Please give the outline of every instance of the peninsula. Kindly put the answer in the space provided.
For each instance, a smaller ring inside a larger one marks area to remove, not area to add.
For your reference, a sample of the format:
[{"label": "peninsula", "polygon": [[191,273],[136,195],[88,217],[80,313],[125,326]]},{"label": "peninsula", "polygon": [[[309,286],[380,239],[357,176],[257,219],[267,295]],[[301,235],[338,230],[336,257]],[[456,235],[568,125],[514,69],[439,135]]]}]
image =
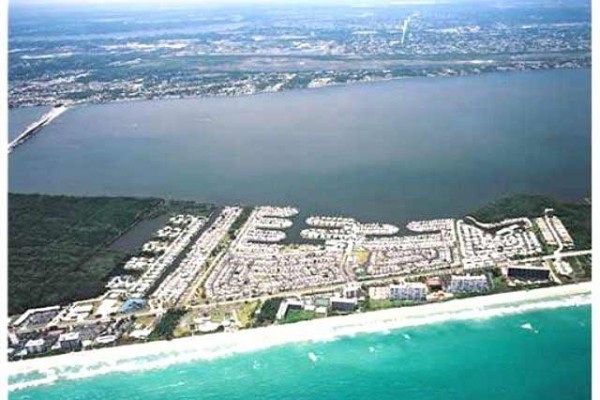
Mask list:
[{"label": "peninsula", "polygon": [[[26,195],[10,195],[12,229],[27,229],[18,210],[35,200],[49,215],[38,215],[38,225],[43,226],[48,216],[56,225],[56,211],[68,201],[81,216],[90,214],[96,219],[83,219],[98,224],[95,236],[100,242],[72,253],[72,264],[91,267],[102,286],[84,293],[70,289],[56,298],[58,303],[38,304],[25,310],[23,296],[9,323],[9,360],[17,360],[97,348],[276,325],[382,309],[415,306],[425,311],[424,304],[443,303],[452,299],[522,291],[534,288],[557,286],[552,294],[568,293],[591,279],[590,202],[563,203],[536,196],[522,196],[504,199],[463,218],[409,221],[404,228],[380,222],[363,222],[347,216],[314,215],[297,222],[298,209],[290,206],[231,206],[217,207],[189,202],[167,202],[157,199],[80,198]],[[36,231],[30,227],[31,234],[12,232],[11,254],[35,256]],[[58,281],[45,277],[43,283],[57,285],[71,275],[75,288],[82,275],[78,268],[66,269],[67,261],[61,260],[65,273]],[[61,246],[72,246],[69,232],[57,231],[51,239],[58,252]],[[304,224],[298,242],[286,240],[287,230],[296,223]],[[83,222],[70,232],[78,235],[91,229]],[[17,239],[25,237],[31,240],[26,253]],[[26,291],[31,282],[8,282]],[[32,282],[40,277],[34,270],[27,275]],[[103,271],[89,259],[102,259]],[[69,215],[63,215],[65,227],[69,225]],[[515,292],[513,299],[528,300]],[[367,318],[355,314],[354,319]]]}]

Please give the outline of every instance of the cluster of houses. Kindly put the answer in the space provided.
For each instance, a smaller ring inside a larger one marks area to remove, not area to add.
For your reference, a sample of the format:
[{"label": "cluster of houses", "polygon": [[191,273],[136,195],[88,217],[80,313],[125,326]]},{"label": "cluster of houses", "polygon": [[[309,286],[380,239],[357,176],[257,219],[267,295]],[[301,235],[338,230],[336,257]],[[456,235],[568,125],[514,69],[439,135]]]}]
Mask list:
[{"label": "cluster of houses", "polygon": [[153,247],[160,250],[153,252],[153,262],[148,264],[146,268],[132,286],[128,290],[130,297],[137,298],[142,298],[147,295],[164,273],[177,259],[192,241],[206,222],[206,218],[191,215],[183,216],[183,221],[179,227],[178,235],[173,238],[153,241],[145,244],[154,243],[162,243],[159,245]]},{"label": "cluster of houses", "polygon": [[368,277],[383,277],[404,274],[428,272],[451,267],[457,264],[458,258],[456,243],[456,237],[454,219],[438,219],[437,220],[415,221],[408,223],[407,228],[419,234],[390,237],[374,237],[362,242],[361,248],[369,252],[369,256],[366,266],[366,272]]},{"label": "cluster of houses", "polygon": [[560,219],[554,215],[554,209],[546,209],[543,217],[536,218],[535,222],[539,229],[544,240],[548,245],[555,246],[563,245],[567,248],[572,248],[574,245],[573,239]]},{"label": "cluster of houses", "polygon": [[252,244],[246,253],[240,251],[227,253],[222,259],[205,284],[205,290],[207,297],[219,300],[231,300],[271,295],[280,292],[298,290],[309,288],[342,283],[346,281],[341,268],[342,250],[325,246],[302,245],[294,248],[288,248],[278,245],[270,246],[263,244]]},{"label": "cluster of houses", "polygon": [[543,250],[542,245],[537,237],[530,221],[526,217],[517,221],[507,220],[488,227],[483,224],[473,224],[467,221],[458,221],[459,242],[464,270],[473,270],[490,269],[507,262],[516,256],[529,257],[541,254]]},{"label": "cluster of houses", "polygon": [[[292,226],[291,218],[299,213],[294,207],[255,207],[235,236],[231,235],[233,226],[243,213],[242,207],[224,207],[208,227],[206,218],[183,214],[173,217],[143,248],[141,254],[128,260],[123,268],[133,274],[113,276],[106,285],[108,289],[102,297],[77,302],[65,307],[56,306],[29,310],[9,324],[9,358],[16,358],[53,351],[71,351],[93,346],[111,345],[124,336],[138,340],[147,338],[154,325],[135,322],[133,315],[142,310],[163,310],[188,303],[182,302],[200,287],[211,304],[275,296],[283,292],[291,296],[282,301],[277,314],[277,320],[284,320],[291,310],[303,310],[316,317],[355,311],[364,299],[418,302],[435,301],[461,294],[484,293],[492,288],[491,274],[484,269],[500,268],[510,285],[546,282],[553,279],[553,273],[546,264],[537,265],[521,258],[541,255],[543,251],[536,229],[545,243],[568,247],[574,244],[562,222],[547,209],[545,216],[533,222],[525,217],[486,225],[468,217],[464,220],[442,219],[410,222],[407,227],[413,234],[399,236],[396,226],[384,224],[362,224],[351,218],[337,217],[309,217],[306,222],[312,227],[301,232],[303,238],[325,240],[320,243],[282,244],[286,229]],[[240,326],[235,316],[217,323],[204,317],[191,321],[192,331],[203,333]],[[569,274],[568,264],[557,261],[559,273]],[[357,271],[362,268],[366,273],[357,278]],[[314,296],[314,291],[329,293]],[[374,281],[389,283],[376,285]]]},{"label": "cluster of houses", "polygon": [[157,289],[151,294],[151,299],[158,302],[164,307],[174,306],[181,300],[184,294],[193,282],[200,271],[206,268],[207,261],[217,246],[224,238],[235,221],[240,215],[242,211],[242,207],[224,207],[216,219],[198,238],[192,245],[177,268],[170,273],[161,283]]},{"label": "cluster of houses", "polygon": [[[274,243],[274,237],[278,237],[278,242],[285,237],[284,232],[276,231],[272,228],[290,226],[291,221],[286,218],[296,214],[298,210],[287,207],[258,207],[251,214],[234,241],[207,279],[204,287],[207,298],[219,301],[258,297],[283,292],[342,283],[346,281],[342,268],[344,249],[334,244],[324,245],[311,245],[307,244],[292,246]],[[272,234],[268,232],[278,232],[282,235]],[[265,229],[266,225],[272,229]],[[276,219],[282,220],[279,224]]]},{"label": "cluster of houses", "polygon": [[[69,352],[94,347],[100,347],[115,344],[117,340],[130,331],[134,323],[133,319],[129,316],[117,318],[107,318],[97,319],[93,318],[94,313],[88,305],[75,305],[62,308],[59,306],[31,309],[9,324],[8,345],[8,356],[9,360],[33,356],[50,352]],[[92,317],[90,320],[85,317]]]}]

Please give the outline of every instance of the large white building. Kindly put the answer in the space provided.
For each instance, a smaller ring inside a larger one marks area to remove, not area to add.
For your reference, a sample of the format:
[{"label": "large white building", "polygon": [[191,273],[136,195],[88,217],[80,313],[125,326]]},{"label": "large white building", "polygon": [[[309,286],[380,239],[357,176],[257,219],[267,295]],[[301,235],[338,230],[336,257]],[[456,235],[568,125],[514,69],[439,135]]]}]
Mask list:
[{"label": "large white building", "polygon": [[389,298],[393,300],[425,300],[427,293],[427,286],[420,282],[403,282],[396,285],[390,285],[389,289],[390,293]]},{"label": "large white building", "polygon": [[487,277],[484,275],[453,275],[447,290],[452,293],[464,293],[481,292],[485,291],[489,289],[489,283]]},{"label": "large white building", "polygon": [[44,352],[46,349],[46,343],[44,339],[42,338],[38,338],[40,339],[32,339],[28,341],[25,345],[25,349],[27,350],[27,354],[36,354]]},{"label": "large white building", "polygon": [[343,288],[343,297],[346,298],[358,298],[360,295],[360,286],[357,284],[350,284]]},{"label": "large white building", "polygon": [[60,346],[61,350],[72,351],[77,350],[81,347],[81,343],[80,336],[79,332],[68,332],[62,333],[59,337],[58,342]]}]

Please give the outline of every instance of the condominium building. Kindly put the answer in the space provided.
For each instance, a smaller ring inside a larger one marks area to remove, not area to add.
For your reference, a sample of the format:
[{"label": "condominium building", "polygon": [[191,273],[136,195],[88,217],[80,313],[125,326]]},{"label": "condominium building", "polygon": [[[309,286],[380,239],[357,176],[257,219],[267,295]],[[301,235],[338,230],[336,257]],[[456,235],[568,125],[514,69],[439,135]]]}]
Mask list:
[{"label": "condominium building", "polygon": [[357,284],[348,284],[343,290],[343,297],[346,298],[358,298],[360,295],[360,286]]},{"label": "condominium building", "polygon": [[420,282],[405,282],[395,285],[390,285],[389,290],[390,295],[390,299],[397,300],[425,300],[427,293],[427,286]]},{"label": "condominium building", "polygon": [[58,340],[61,350],[72,351],[80,349],[82,344],[80,338],[79,332],[67,332],[69,333],[64,333],[60,335]]},{"label": "condominium building", "polygon": [[550,279],[550,270],[547,268],[542,266],[526,265],[520,265],[508,267],[506,273],[507,277],[523,281],[546,281]]},{"label": "condominium building", "polygon": [[357,306],[357,298],[346,299],[348,298],[343,298],[331,297],[331,308],[333,311],[350,312],[354,311]]},{"label": "condominium building", "polygon": [[489,284],[488,280],[486,276],[482,274],[483,275],[453,275],[447,290],[452,293],[477,293],[485,291],[489,289]]}]

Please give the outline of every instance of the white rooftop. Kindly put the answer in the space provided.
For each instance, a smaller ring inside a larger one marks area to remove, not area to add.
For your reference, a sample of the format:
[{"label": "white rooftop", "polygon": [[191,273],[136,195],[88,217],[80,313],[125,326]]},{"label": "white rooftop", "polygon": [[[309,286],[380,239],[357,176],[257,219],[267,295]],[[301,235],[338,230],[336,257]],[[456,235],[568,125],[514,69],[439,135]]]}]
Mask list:
[{"label": "white rooftop", "polygon": [[26,347],[33,347],[42,346],[46,343],[45,342],[43,338],[38,338],[40,339],[32,339],[27,342],[25,346]]},{"label": "white rooftop", "polygon": [[66,332],[68,333],[64,333],[59,336],[59,342],[63,341],[78,340],[79,340],[79,332]]}]

